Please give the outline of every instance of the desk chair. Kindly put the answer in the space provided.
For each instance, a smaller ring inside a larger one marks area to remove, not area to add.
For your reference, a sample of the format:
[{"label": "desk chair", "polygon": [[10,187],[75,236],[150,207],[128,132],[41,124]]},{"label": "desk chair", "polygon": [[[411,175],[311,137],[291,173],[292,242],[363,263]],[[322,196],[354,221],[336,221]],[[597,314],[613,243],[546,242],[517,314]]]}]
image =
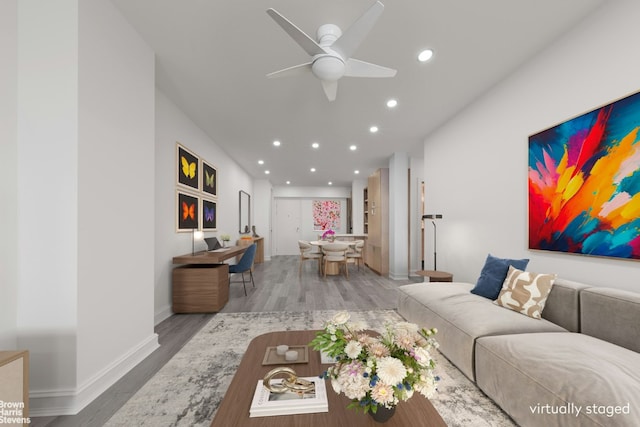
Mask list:
[{"label": "desk chair", "polygon": [[308,241],[300,240],[298,242],[300,251],[300,255],[299,276],[301,276],[302,268],[304,261],[309,260],[317,260],[319,274],[321,273],[322,253],[313,251],[313,247]]},{"label": "desk chair", "polygon": [[347,258],[349,259],[353,259],[355,264],[357,265],[358,270],[360,269],[360,265],[363,264],[363,254],[364,240],[358,240],[355,242],[355,246],[354,250],[350,250],[347,254]]},{"label": "desk chair", "polygon": [[[229,266],[229,274],[237,273],[241,273],[245,296],[247,296],[246,285],[244,273],[248,271],[250,275],[250,279],[253,286],[255,289],[255,285],[252,273],[252,268],[256,252],[257,244],[253,243],[247,249],[242,256],[240,260],[237,264]],[[230,281],[229,283],[234,283]]]},{"label": "desk chair", "polygon": [[344,265],[345,274],[348,279],[347,257],[346,253],[349,247],[348,243],[328,243],[323,245],[322,244],[323,259],[324,273],[324,277],[326,277],[327,267],[328,263],[337,263],[339,269],[340,264]]}]

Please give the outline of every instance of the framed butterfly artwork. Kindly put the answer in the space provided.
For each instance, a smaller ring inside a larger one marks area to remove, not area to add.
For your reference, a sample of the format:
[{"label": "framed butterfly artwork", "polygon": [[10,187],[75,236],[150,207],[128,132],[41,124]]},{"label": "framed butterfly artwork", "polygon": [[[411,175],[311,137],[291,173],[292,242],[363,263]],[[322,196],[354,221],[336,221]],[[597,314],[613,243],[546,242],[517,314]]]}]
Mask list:
[{"label": "framed butterfly artwork", "polygon": [[202,229],[205,231],[217,231],[217,203],[214,201],[202,199],[202,206],[201,219]]},{"label": "framed butterfly artwork", "polygon": [[196,196],[177,191],[176,201],[177,223],[177,232],[183,232],[195,230],[200,230],[199,213],[200,199]]},{"label": "framed butterfly artwork", "polygon": [[217,169],[206,162],[207,161],[202,160],[202,170],[201,179],[202,183],[201,187],[203,192],[215,198],[217,197],[218,178],[217,173]]},{"label": "framed butterfly artwork", "polygon": [[196,155],[180,144],[176,143],[177,153],[176,159],[177,165],[177,183],[195,190],[199,190],[199,166],[200,160]]}]

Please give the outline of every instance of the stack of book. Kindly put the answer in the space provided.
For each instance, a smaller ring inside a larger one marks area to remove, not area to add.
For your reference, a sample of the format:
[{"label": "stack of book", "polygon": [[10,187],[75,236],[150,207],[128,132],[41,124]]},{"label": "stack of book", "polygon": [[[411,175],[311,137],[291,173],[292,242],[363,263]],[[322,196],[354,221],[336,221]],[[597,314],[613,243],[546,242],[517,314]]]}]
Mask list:
[{"label": "stack of book", "polygon": [[[303,394],[290,391],[282,393],[275,393],[270,391],[263,386],[263,381],[259,380],[254,394],[250,409],[250,417],[260,417],[284,415],[324,412],[328,412],[328,405],[325,380],[318,377],[304,377],[303,379],[310,381],[314,383],[314,390]],[[281,379],[272,380],[272,384],[277,384],[281,382]]]}]

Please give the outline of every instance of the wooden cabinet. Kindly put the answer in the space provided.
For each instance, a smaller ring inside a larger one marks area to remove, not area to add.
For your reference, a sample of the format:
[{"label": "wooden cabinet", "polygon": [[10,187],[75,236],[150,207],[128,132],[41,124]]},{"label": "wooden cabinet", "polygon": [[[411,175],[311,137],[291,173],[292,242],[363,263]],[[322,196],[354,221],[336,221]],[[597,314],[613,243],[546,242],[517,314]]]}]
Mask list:
[{"label": "wooden cabinet", "polygon": [[380,275],[387,276],[389,271],[389,208],[388,204],[389,196],[389,172],[387,168],[379,169],[368,178],[367,194],[368,198],[367,208],[368,214],[368,237],[366,243],[366,251],[365,262],[369,267]]},{"label": "wooden cabinet", "polygon": [[229,295],[229,269],[227,264],[194,264],[174,268],[172,274],[172,312],[177,313],[208,313],[220,311],[228,301]]},{"label": "wooden cabinet", "polygon": [[368,217],[369,217],[368,205],[369,201],[368,196],[368,188],[364,188],[363,193],[363,209],[364,213],[363,214],[363,231],[366,235],[368,232],[368,225],[369,221]]},{"label": "wooden cabinet", "polygon": [[27,426],[30,424],[29,415],[29,355],[28,351],[0,351],[0,401],[3,402],[3,408],[0,412],[0,423],[5,425],[16,426]]}]

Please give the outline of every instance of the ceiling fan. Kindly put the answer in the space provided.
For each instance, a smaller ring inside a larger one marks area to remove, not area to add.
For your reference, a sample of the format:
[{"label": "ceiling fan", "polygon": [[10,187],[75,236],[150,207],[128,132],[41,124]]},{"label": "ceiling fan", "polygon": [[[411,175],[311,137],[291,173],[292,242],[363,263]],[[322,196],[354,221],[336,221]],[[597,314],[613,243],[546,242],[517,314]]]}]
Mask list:
[{"label": "ceiling fan", "polygon": [[396,70],[351,58],[351,56],[362,42],[383,12],[384,6],[381,2],[377,1],[355,22],[343,33],[337,25],[331,24],[325,24],[320,26],[317,31],[317,41],[310,37],[277,11],[271,8],[266,11],[285,31],[301,47],[312,57],[312,61],[267,74],[269,78],[297,75],[311,72],[320,80],[325,93],[329,101],[335,101],[337,93],[338,80],[343,76],[376,78],[391,77],[396,75]]}]

